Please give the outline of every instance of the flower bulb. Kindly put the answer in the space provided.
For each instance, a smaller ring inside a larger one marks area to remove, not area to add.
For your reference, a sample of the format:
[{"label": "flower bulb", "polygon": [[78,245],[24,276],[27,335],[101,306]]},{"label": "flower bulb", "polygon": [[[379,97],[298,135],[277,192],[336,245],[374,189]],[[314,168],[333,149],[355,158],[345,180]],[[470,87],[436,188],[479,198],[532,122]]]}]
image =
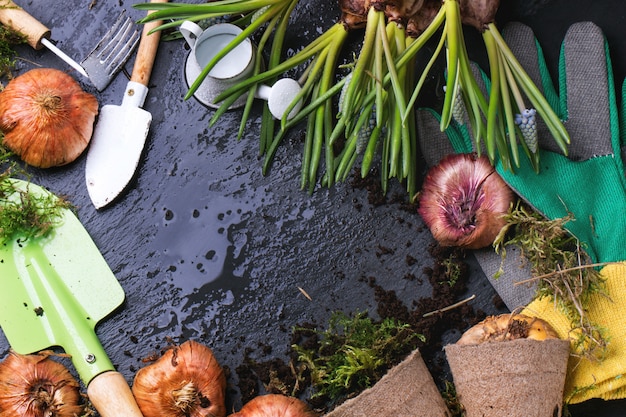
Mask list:
[{"label": "flower bulb", "polygon": [[435,238],[442,246],[456,246],[469,249],[477,249],[491,245],[500,231],[506,224],[504,217],[514,199],[514,193],[494,169],[486,156],[479,157],[475,154],[452,154],[445,157],[435,166],[428,171],[419,198],[419,213]]},{"label": "flower bulb", "polygon": [[189,340],[168,350],[155,362],[141,369],[136,373],[132,389],[138,405],[144,417],[222,417],[226,416],[225,399],[226,380],[223,370],[209,348],[197,342]]},{"label": "flower bulb", "polygon": [[22,416],[27,417],[73,417],[82,415],[85,407],[81,403],[80,385],[64,365],[49,358],[49,355],[42,354],[22,355],[10,350],[10,353],[0,365],[0,417]]},{"label": "flower bulb", "polygon": [[266,394],[254,398],[244,405],[240,411],[229,416],[230,417],[315,417],[319,415],[312,411],[306,403],[297,398],[279,394]]},{"label": "flower bulb", "polygon": [[38,68],[29,71],[11,80],[0,94],[0,129],[4,134],[3,144],[28,164],[40,168],[45,168],[64,165],[74,161],[87,147],[91,139],[95,118],[98,113],[98,103],[95,96],[83,91],[79,84],[69,75],[62,71],[49,68]]}]

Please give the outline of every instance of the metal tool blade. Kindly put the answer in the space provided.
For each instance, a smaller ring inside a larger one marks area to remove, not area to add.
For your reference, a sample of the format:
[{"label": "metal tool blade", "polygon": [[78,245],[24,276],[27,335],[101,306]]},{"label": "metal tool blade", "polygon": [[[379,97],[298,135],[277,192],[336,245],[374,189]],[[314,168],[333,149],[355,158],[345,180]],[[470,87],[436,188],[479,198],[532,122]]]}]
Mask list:
[{"label": "metal tool blade", "polygon": [[99,209],[113,202],[126,187],[133,177],[139,162],[152,119],[151,114],[139,107],[128,106],[104,105],[101,110],[88,151],[85,169],[86,182],[89,195],[95,207]]},{"label": "metal tool blade", "polygon": [[89,78],[96,88],[100,91],[104,90],[128,59],[139,42],[140,36],[139,32],[134,23],[126,14],[124,9],[118,17],[113,25],[96,46],[81,63]]},{"label": "metal tool blade", "polygon": [[[126,88],[121,106],[107,105],[101,109],[87,154],[85,176],[88,192],[96,208],[101,208],[110,203],[125,189],[132,178],[139,162],[147,136],[152,117],[150,113],[142,109],[148,90],[148,84],[160,40],[160,31],[150,32],[161,25],[162,21],[153,21],[144,25],[131,78]],[[168,0],[152,0],[151,3],[163,3]]]}]

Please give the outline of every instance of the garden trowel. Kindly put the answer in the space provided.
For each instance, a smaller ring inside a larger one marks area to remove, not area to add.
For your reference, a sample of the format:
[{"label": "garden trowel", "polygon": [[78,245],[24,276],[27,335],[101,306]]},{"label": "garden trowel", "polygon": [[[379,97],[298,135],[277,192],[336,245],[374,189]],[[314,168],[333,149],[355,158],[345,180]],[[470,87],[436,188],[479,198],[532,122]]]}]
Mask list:
[{"label": "garden trowel", "polygon": [[[122,305],[125,296],[122,288],[88,233],[70,209],[63,208],[58,223],[47,236],[25,238],[18,236],[7,237],[0,247],[0,325],[13,350],[21,354],[29,354],[53,347],[60,347],[68,354],[79,376],[86,386],[89,399],[102,417],[142,417],[126,380],[113,366],[95,332],[96,324]],[[41,187],[19,180],[14,180],[15,189],[29,193],[38,198],[57,198]],[[20,201],[21,193],[16,190],[7,201]]]},{"label": "garden trowel", "polygon": [[[153,29],[160,25],[162,21],[154,21],[144,25],[131,77],[126,87],[121,105],[106,105],[101,108],[87,155],[85,170],[86,182],[89,195],[96,208],[101,208],[113,202],[131,180],[138,165],[148,133],[152,118],[151,114],[142,108],[148,92],[148,84],[160,40],[160,32],[148,33]],[[152,3],[163,3],[167,0],[152,0]]]}]

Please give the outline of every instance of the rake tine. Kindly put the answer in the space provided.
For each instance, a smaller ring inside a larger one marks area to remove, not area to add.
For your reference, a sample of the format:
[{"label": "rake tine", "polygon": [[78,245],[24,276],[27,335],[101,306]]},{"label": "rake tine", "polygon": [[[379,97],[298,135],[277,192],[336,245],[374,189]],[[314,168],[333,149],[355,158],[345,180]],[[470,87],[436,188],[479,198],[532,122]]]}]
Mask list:
[{"label": "rake tine", "polygon": [[132,20],[127,16],[125,11],[123,10],[113,25],[94,49],[82,63],[91,80],[100,91],[104,89],[126,61],[139,42],[140,35]]},{"label": "rake tine", "polygon": [[105,63],[108,63],[107,67],[112,75],[124,62],[125,62],[136,46],[140,38],[139,32],[135,29],[133,31],[133,26],[129,19],[124,28],[123,32],[119,32],[111,41],[111,45],[110,50],[104,51],[99,55],[101,60]]}]

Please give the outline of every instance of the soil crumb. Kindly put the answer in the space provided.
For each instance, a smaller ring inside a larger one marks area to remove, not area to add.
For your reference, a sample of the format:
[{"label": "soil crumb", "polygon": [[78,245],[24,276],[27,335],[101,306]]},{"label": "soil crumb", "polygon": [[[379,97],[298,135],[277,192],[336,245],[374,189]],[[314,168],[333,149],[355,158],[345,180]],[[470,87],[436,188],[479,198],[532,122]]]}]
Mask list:
[{"label": "soil crumb", "polygon": [[[435,381],[442,391],[451,378],[442,348],[446,342],[445,337],[452,332],[460,334],[468,328],[484,319],[487,315],[481,310],[477,310],[467,303],[448,311],[440,311],[457,302],[466,292],[466,284],[469,277],[469,270],[464,260],[464,254],[461,250],[433,245],[429,249],[435,261],[433,266],[423,270],[433,289],[431,296],[414,301],[413,305],[407,306],[394,291],[388,290],[378,284],[375,277],[363,277],[360,281],[372,289],[376,304],[376,312],[381,320],[389,318],[409,325],[413,331],[424,336],[424,339],[414,338],[409,341],[405,352],[391,360],[389,367],[401,362],[410,351],[418,348]],[[311,399],[312,387],[310,376],[299,362],[296,353],[291,346],[296,345],[309,349],[317,349],[321,347],[317,329],[324,327],[323,323],[302,323],[295,326],[298,330],[293,332],[288,349],[289,362],[275,358],[264,360],[253,359],[256,353],[263,357],[263,345],[256,350],[250,349],[246,351],[243,363],[235,369],[239,380],[238,386],[244,404],[256,396],[265,393],[279,393],[298,396],[319,411],[328,411],[347,399],[334,403],[328,398],[317,396]]]},{"label": "soil crumb", "polygon": [[[468,328],[486,318],[486,314],[481,310],[475,309],[468,303],[453,309],[445,309],[458,302],[466,295],[471,270],[465,260],[465,252],[457,248],[446,248],[433,244],[428,249],[434,264],[423,269],[423,277],[428,280],[432,288],[431,296],[412,301],[412,305],[406,305],[396,293],[379,285],[375,276],[363,276],[359,281],[372,290],[376,305],[377,320],[393,319],[409,326],[412,331],[423,336],[423,338],[410,338],[405,349],[389,360],[388,368],[400,363],[411,351],[418,348],[439,389],[444,393],[452,380],[442,347],[454,336],[458,337]],[[264,357],[262,345],[256,350],[246,350],[243,363],[236,369],[243,404],[262,393],[279,393],[296,396],[308,402],[313,409],[322,412],[327,412],[349,398],[358,395],[358,392],[334,402],[323,396],[316,395],[311,379],[293,347],[297,346],[308,349],[322,349],[319,329],[326,329],[327,323],[299,323],[294,328],[287,350],[288,362],[274,358],[259,360],[252,357]],[[378,172],[372,172],[366,179],[354,174],[351,184],[354,189],[366,190],[369,204],[375,207],[386,204],[394,204],[401,210],[415,212],[415,206],[409,203],[407,196],[392,195],[387,196],[383,193]],[[376,249],[377,256],[393,253],[392,249],[379,245]],[[406,258],[408,266],[417,260]],[[411,276],[406,278],[412,280],[417,278]],[[344,312],[349,315],[355,312]]]}]

